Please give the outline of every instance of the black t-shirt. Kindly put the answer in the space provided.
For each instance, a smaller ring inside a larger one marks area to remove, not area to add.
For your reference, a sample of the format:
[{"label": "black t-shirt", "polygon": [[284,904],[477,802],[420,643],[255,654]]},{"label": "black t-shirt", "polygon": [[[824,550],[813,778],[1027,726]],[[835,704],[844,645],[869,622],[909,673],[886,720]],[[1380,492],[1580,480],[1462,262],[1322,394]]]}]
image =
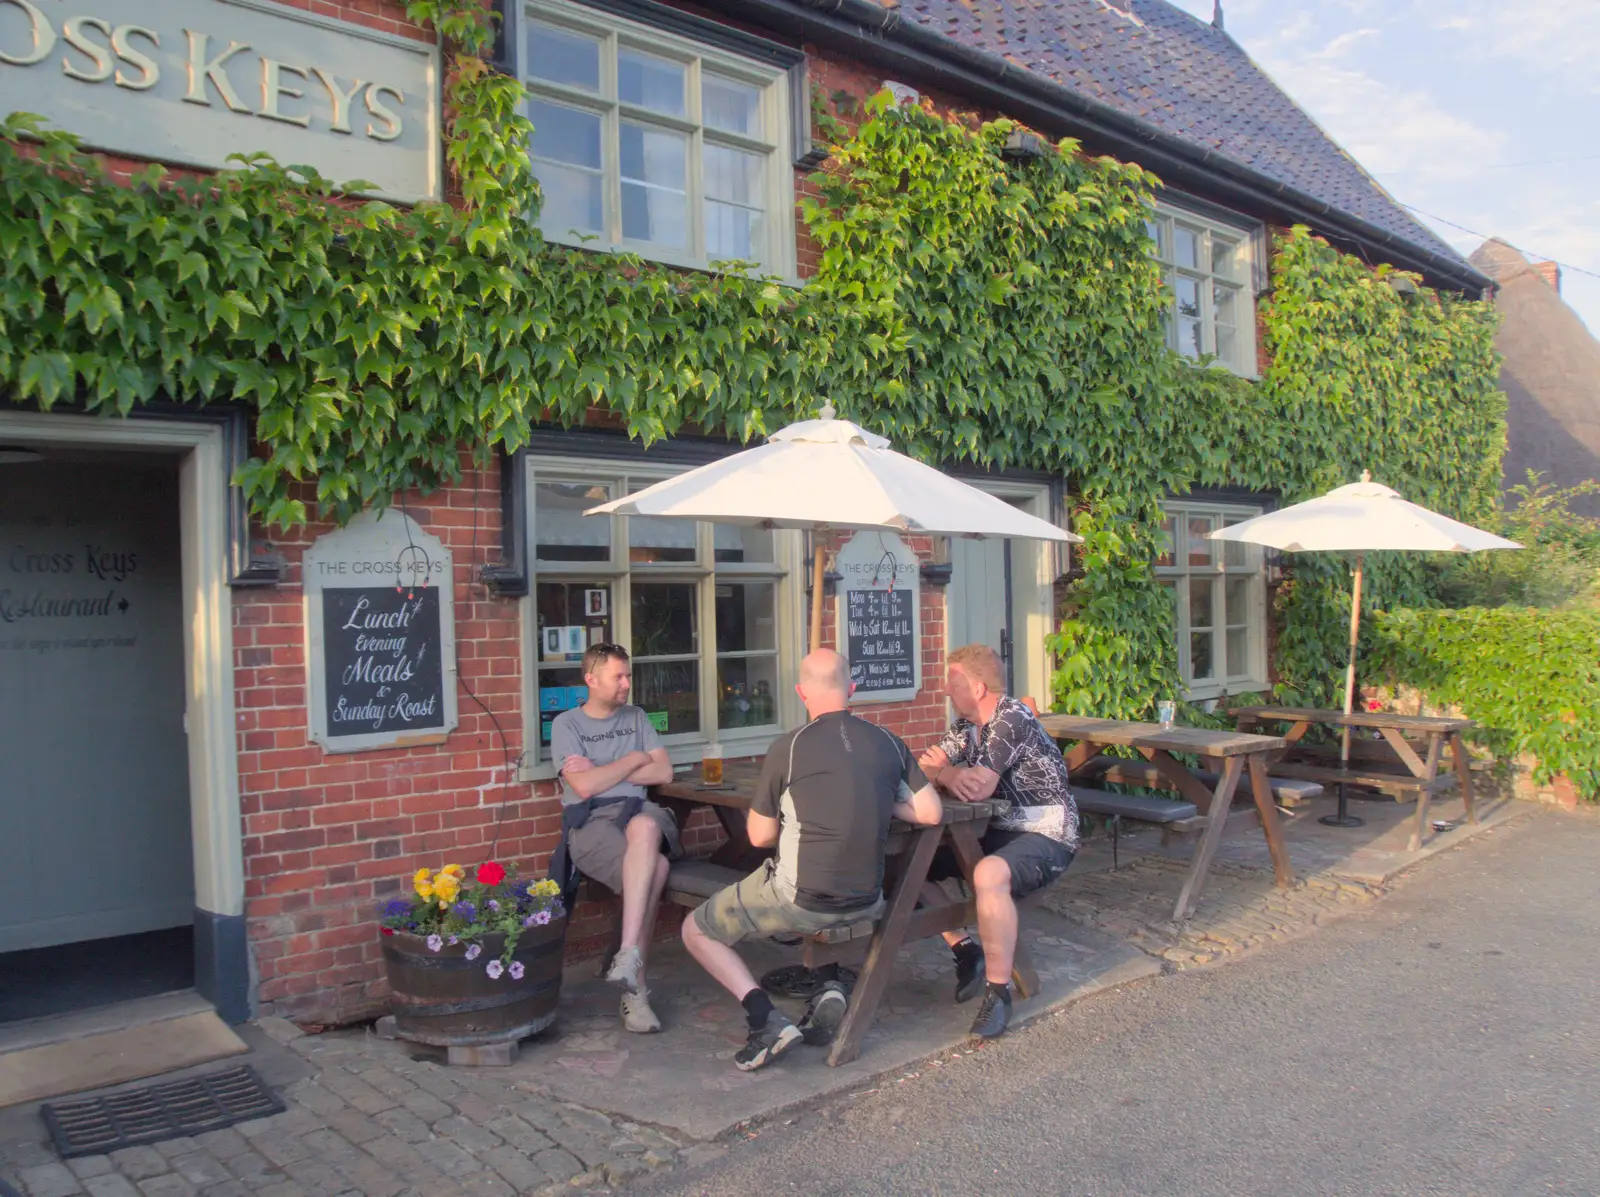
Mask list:
[{"label": "black t-shirt", "polygon": [[827,713],[774,742],[766,757],[752,810],[782,822],[777,850],[776,880],[780,893],[805,909],[824,912],[857,910],[874,904],[881,894],[886,841],[895,802],[906,800],[928,783],[906,744],[891,732],[843,711]]}]

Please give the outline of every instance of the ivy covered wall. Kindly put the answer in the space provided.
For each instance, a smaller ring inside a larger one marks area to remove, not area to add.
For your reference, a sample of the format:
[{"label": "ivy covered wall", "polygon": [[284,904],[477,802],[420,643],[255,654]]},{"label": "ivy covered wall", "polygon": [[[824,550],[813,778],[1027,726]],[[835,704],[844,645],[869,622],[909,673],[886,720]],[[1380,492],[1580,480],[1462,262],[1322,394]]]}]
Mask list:
[{"label": "ivy covered wall", "polygon": [[[48,407],[80,396],[89,409],[123,413],[154,398],[251,404],[263,453],[239,478],[264,520],[289,526],[308,517],[291,485],[314,478],[319,507],[336,518],[457,479],[459,446],[516,448],[537,422],[575,424],[600,404],[645,442],[693,425],[744,441],[812,411],[821,397],[927,459],[1051,470],[1069,478],[1084,569],[1055,642],[1059,708],[1139,715],[1174,688],[1172,610],[1149,570],[1161,498],[1199,485],[1276,490],[1290,503],[1356,476],[1363,467],[1418,501],[1470,520],[1493,505],[1504,429],[1488,307],[1424,290],[1403,299],[1373,271],[1296,229],[1275,246],[1263,327],[1272,365],[1259,383],[1188,365],[1163,346],[1161,279],[1147,252],[1143,214],[1156,180],[1136,166],[1080,156],[1070,141],[1037,163],[1008,163],[1000,152],[1012,123],[961,121],[874,97],[854,130],[843,130],[802,216],[822,251],[817,276],[800,290],[738,272],[687,272],[545,244],[524,216],[539,205],[526,157],[520,85],[490,72],[474,54],[487,35],[480,9],[418,1],[411,13],[440,27],[457,49],[450,78],[448,159],[461,203],[398,210],[381,203],[336,203],[328,181],[296,179],[265,159],[215,178],[175,183],[154,166],[132,188],[115,185],[66,137],[13,114],[0,131],[0,387],[12,402]],[[1281,673],[1301,696],[1326,699],[1341,672],[1343,566],[1299,559],[1293,583],[1282,590]],[[1414,563],[1381,561],[1371,571],[1375,604],[1426,598]]]}]

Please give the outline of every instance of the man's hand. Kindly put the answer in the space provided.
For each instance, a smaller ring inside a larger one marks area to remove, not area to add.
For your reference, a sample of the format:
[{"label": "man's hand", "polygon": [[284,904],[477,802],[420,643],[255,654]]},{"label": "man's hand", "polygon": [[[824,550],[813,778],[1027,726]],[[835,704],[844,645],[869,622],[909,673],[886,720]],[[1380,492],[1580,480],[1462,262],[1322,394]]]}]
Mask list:
[{"label": "man's hand", "polygon": [[942,782],[955,797],[966,802],[984,801],[992,796],[998,784],[999,774],[983,765],[949,770]]},{"label": "man's hand", "polygon": [[567,758],[561,768],[561,772],[565,773],[572,772],[581,772],[587,770],[592,770],[595,766],[588,758],[579,756],[572,756]]},{"label": "man's hand", "polygon": [[937,781],[939,774],[951,764],[949,757],[942,748],[936,745],[922,753],[918,759],[919,766],[926,777],[931,781]]}]

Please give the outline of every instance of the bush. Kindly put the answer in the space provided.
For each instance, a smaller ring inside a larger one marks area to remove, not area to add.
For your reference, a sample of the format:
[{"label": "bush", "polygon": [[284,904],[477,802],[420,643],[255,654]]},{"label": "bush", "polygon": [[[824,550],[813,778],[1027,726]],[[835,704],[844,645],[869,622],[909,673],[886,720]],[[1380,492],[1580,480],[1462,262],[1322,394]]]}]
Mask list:
[{"label": "bush", "polygon": [[1571,512],[1570,501],[1582,495],[1600,492],[1600,481],[1591,480],[1572,488],[1556,489],[1541,483],[1537,473],[1529,470],[1526,483],[1511,489],[1516,503],[1501,512],[1495,530],[1525,547],[1520,551],[1490,552],[1448,559],[1439,571],[1436,592],[1443,605],[1459,608],[1517,606],[1553,608],[1569,605],[1600,605],[1600,520],[1586,518]]},{"label": "bush", "polygon": [[1542,784],[1563,772],[1586,799],[1600,802],[1600,608],[1571,606],[1559,611],[1529,607],[1469,608],[1454,610],[1401,610],[1377,614],[1373,669],[1387,669],[1392,679],[1419,688],[1434,702],[1458,708],[1480,725],[1472,736],[1504,760],[1526,752],[1537,760],[1533,778]]}]

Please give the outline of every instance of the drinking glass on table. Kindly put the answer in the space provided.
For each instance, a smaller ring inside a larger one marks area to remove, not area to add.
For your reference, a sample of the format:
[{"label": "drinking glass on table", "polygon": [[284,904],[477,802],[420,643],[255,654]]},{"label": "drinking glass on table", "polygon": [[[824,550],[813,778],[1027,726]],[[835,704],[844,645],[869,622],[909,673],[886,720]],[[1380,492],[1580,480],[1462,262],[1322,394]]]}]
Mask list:
[{"label": "drinking glass on table", "polygon": [[1174,724],[1176,703],[1172,700],[1163,700],[1158,703],[1158,721],[1164,730],[1170,730]]},{"label": "drinking glass on table", "polygon": [[708,786],[719,786],[723,784],[723,755],[721,745],[713,741],[705,746],[702,756],[702,783]]}]

